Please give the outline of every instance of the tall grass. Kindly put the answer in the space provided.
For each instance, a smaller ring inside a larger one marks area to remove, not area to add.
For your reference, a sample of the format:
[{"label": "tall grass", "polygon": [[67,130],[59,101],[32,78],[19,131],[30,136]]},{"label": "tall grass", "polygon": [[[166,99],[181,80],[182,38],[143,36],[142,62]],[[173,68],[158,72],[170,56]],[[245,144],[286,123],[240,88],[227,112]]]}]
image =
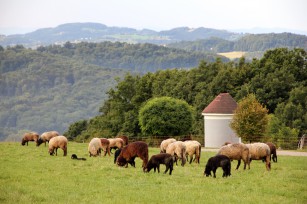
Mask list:
[{"label": "tall grass", "polygon": [[[136,158],[136,168],[131,167],[125,168],[117,167],[113,162],[113,157],[88,157],[87,150],[87,144],[75,143],[70,142],[68,146],[68,156],[63,158],[63,151],[58,149],[58,156],[48,156],[47,148],[43,145],[36,147],[33,142],[26,146],[22,146],[18,143],[0,143],[0,162],[1,166],[0,181],[0,203],[122,203],[219,203],[223,202],[232,203],[307,203],[307,157],[301,157],[279,156],[278,163],[272,163],[272,169],[269,173],[265,168],[265,164],[260,161],[253,161],[250,170],[243,170],[243,166],[235,172],[236,161],[232,162],[232,175],[227,178],[222,178],[222,170],[218,169],[216,179],[203,176],[204,167],[209,157],[214,155],[214,152],[202,152],[200,165],[194,163],[175,167],[172,175],[162,174],[166,167],[162,164],[160,173],[143,173],[140,159]],[[80,157],[86,157],[87,161],[70,160],[71,153],[75,153]],[[158,148],[150,148],[150,155],[158,153]]]}]

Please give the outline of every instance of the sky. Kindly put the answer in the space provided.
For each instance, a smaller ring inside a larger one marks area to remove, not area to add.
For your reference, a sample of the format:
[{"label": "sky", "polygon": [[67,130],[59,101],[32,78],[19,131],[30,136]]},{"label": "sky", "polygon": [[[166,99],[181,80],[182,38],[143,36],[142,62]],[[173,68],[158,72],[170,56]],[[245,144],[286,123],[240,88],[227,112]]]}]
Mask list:
[{"label": "sky", "polygon": [[192,28],[202,27],[220,29],[239,32],[239,31],[246,32],[255,28],[264,28],[269,32],[278,32],[291,31],[299,33],[307,33],[307,0],[0,0],[0,33],[5,35],[14,34],[19,34],[33,31],[40,28],[55,27],[61,24],[80,22],[92,22],[104,24],[108,26],[127,27],[138,29],[151,29],[156,31],[167,30],[178,27],[186,26]]}]

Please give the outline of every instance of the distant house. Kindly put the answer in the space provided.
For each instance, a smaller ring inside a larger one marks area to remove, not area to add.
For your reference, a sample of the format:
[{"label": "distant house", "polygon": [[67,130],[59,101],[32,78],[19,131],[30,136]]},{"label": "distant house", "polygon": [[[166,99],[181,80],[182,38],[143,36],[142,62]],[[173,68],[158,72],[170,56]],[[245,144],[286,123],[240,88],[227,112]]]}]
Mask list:
[{"label": "distant house", "polygon": [[233,113],[237,106],[236,102],[229,93],[221,93],[201,112],[204,117],[205,143],[205,147],[218,148],[222,146],[226,142],[230,142],[234,143],[237,142],[241,142],[241,140],[230,127],[229,125],[233,117]]}]

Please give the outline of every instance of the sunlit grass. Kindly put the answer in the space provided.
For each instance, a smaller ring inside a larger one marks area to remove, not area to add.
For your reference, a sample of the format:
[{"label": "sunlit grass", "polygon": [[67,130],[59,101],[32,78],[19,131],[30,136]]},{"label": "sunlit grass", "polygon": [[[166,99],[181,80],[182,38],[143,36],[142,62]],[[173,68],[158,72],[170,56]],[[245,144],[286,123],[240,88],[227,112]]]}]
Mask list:
[{"label": "sunlit grass", "polygon": [[[113,157],[89,157],[87,151],[87,144],[75,143],[70,142],[68,146],[68,157],[62,157],[63,153],[60,149],[57,156],[49,156],[45,146],[36,147],[33,142],[26,146],[22,146],[18,143],[0,143],[0,162],[1,166],[0,183],[0,203],[219,203],[223,202],[232,203],[307,203],[307,186],[306,182],[307,174],[307,157],[301,157],[279,156],[278,163],[272,163],[272,170],[268,173],[263,162],[253,160],[250,170],[243,170],[243,166],[235,172],[236,161],[232,162],[232,175],[227,178],[222,178],[222,170],[218,169],[216,179],[203,176],[204,167],[209,157],[213,156],[215,152],[202,152],[200,164],[188,164],[184,167],[175,166],[172,175],[164,174],[165,166],[161,166],[161,173],[143,173],[140,159],[136,158],[136,168],[131,167],[123,168],[116,166],[113,162]],[[80,157],[86,157],[87,161],[70,160],[71,153],[76,153]],[[150,148],[149,155],[159,153],[159,148]]]}]

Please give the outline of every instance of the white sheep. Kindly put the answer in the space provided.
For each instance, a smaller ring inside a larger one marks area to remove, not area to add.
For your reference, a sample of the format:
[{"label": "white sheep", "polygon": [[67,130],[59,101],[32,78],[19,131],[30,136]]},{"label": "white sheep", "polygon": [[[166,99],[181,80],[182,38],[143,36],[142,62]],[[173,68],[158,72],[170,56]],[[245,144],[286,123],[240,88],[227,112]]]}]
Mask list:
[{"label": "white sheep", "polygon": [[66,156],[67,154],[67,147],[68,141],[66,137],[64,136],[56,136],[58,137],[53,137],[49,142],[49,148],[48,150],[50,155],[54,155],[54,149],[57,157],[57,149],[60,148],[63,150],[64,154],[63,156]]},{"label": "white sheep", "polygon": [[177,159],[179,159],[183,162],[181,162],[181,166],[184,166],[186,162],[186,145],[181,141],[176,141],[174,142],[169,144],[166,149],[166,153],[171,154],[173,156],[175,156],[175,161],[177,166]]},{"label": "white sheep", "polygon": [[166,149],[169,144],[174,142],[177,140],[173,138],[168,138],[170,139],[166,139],[161,142],[160,147],[160,153],[166,153]]}]

